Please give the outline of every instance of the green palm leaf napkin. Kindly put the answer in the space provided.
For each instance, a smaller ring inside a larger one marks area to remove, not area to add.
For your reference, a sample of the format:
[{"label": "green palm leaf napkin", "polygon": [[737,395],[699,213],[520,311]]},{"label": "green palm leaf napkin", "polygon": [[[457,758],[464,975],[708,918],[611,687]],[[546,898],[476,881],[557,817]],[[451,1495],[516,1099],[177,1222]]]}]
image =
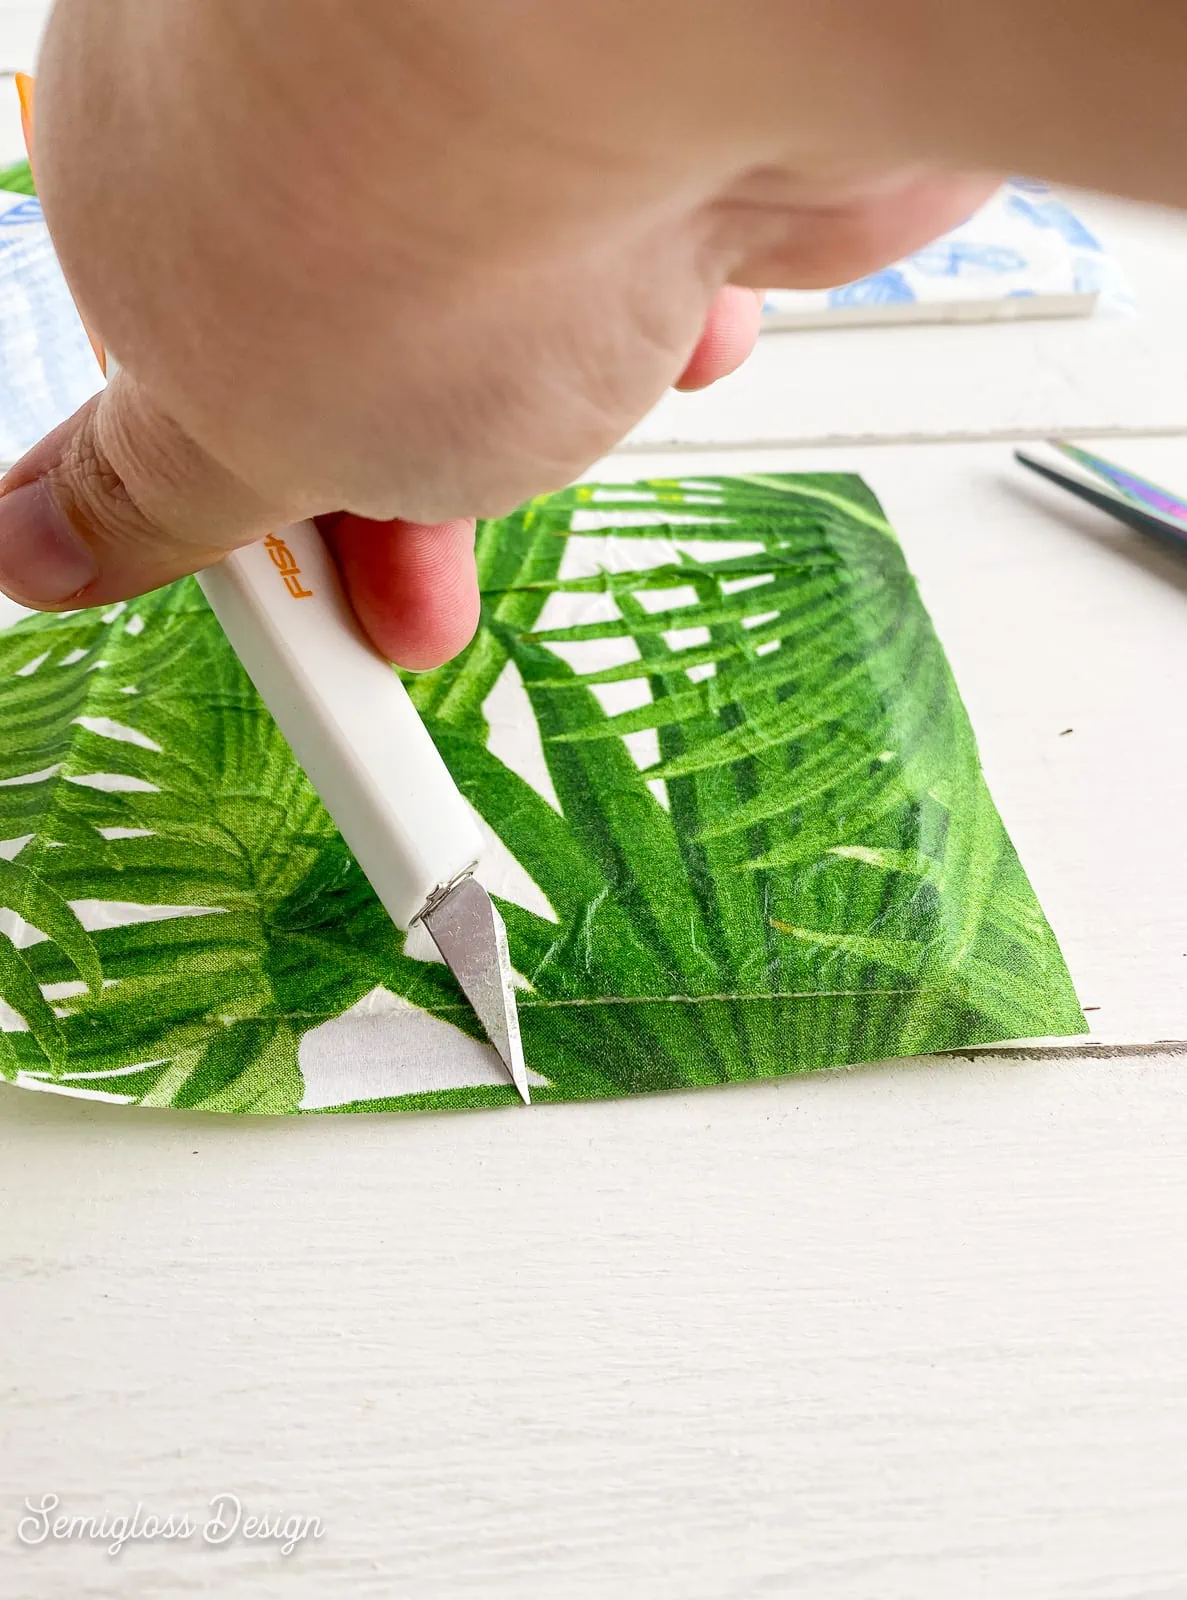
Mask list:
[{"label": "green palm leaf napkin", "polygon": [[19,163],[0,169],[0,190],[25,194],[31,196],[36,193],[29,165],[27,160]]},{"label": "green palm leaf napkin", "polygon": [[[577,487],[479,528],[482,628],[458,661],[407,681],[416,705],[492,840],[485,876],[507,921],[536,1101],[594,1097],[716,1083],[1086,1028],[1060,953],[986,789],[965,710],[893,533],[870,491],[854,476],[747,476]],[[216,1111],[380,1110],[509,1103],[515,1099],[459,990],[422,935],[393,929],[244,675],[192,580],[124,606],[18,620],[0,636],[0,908],[0,1071],[18,1085]]]}]

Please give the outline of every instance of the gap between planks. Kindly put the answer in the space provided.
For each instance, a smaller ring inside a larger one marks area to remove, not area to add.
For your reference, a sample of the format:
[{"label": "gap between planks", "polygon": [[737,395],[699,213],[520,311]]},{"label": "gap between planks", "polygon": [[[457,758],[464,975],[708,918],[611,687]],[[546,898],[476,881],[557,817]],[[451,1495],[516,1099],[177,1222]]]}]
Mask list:
[{"label": "gap between planks", "polygon": [[[781,451],[836,450],[848,448],[1027,443],[1040,437],[1040,431],[1012,428],[958,431],[941,433],[925,430],[896,434],[886,432],[792,437],[754,437],[725,440],[700,439],[694,440],[626,437],[610,454],[615,455],[714,454]],[[1061,424],[1056,431],[1059,437],[1086,440],[1129,439],[1181,439],[1187,431],[1181,427],[1102,426],[1098,423],[1082,426]]]}]

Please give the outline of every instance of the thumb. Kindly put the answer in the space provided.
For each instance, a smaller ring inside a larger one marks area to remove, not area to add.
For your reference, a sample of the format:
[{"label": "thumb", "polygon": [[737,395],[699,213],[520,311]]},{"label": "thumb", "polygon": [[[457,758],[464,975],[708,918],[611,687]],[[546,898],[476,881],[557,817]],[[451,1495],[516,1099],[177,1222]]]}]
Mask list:
[{"label": "thumb", "polygon": [[195,443],[173,419],[159,409],[126,372],[120,371],[101,393],[41,441],[0,482],[0,591],[34,609],[54,610],[101,604],[134,596],[196,571],[296,516],[289,508],[270,506]]}]

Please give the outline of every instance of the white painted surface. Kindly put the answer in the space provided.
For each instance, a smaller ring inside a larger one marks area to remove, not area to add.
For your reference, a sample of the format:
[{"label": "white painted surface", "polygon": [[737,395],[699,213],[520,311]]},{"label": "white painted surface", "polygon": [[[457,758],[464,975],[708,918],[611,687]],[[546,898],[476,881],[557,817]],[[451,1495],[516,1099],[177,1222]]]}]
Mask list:
[{"label": "white painted surface", "polygon": [[758,444],[869,439],[1025,437],[1046,432],[1167,432],[1187,428],[1187,313],[1184,308],[1184,264],[1187,260],[1187,219],[1178,214],[1086,195],[1072,195],[1069,201],[1124,266],[1137,294],[1139,315],[1014,323],[987,330],[983,325],[800,331],[764,336],[752,361],[730,380],[694,396],[669,395],[632,435],[639,448],[672,444]]},{"label": "white painted surface", "polygon": [[0,73],[0,167],[7,166],[19,159],[22,153],[22,140],[18,105],[12,76]]},{"label": "white painted surface", "polygon": [[[207,1120],[12,1093],[6,1097],[3,1446],[0,1463],[0,1591],[32,1600],[194,1595],[543,1600],[768,1600],[1175,1600],[1187,1590],[1187,1357],[1182,1240],[1187,1224],[1187,1080],[1181,1059],[916,1066],[602,1105],[403,1119]],[[260,1546],[131,1545],[114,1561],[90,1545],[21,1548],[11,1536],[25,1496],[56,1492],[69,1513],[198,1512],[223,1489],[259,1510],[318,1513],[327,1532],[285,1561]]]},{"label": "white painted surface", "polygon": [[0,168],[22,158],[24,151],[17,98],[12,76],[15,71],[33,70],[40,36],[50,9],[49,0],[0,0]]},{"label": "white painted surface", "polygon": [[24,151],[17,98],[12,76],[14,72],[32,70],[41,33],[50,8],[49,0],[0,0],[0,168],[22,158]]},{"label": "white painted surface", "polygon": [[[1131,1600],[1187,1596],[1187,1284],[1187,1088],[1182,1053],[1094,1046],[1045,1059],[914,1064],[631,1102],[461,1116],[256,1121],[134,1111],[9,1090],[0,1100],[0,1300],[6,1337],[0,1410],[0,1593],[46,1600],[197,1594],[597,1600],[616,1591],[643,1600]],[[1063,942],[1099,1040],[1187,1039],[1187,854],[1181,821],[1187,784],[1187,568],[1013,473],[1000,446],[782,452],[762,464],[863,469],[887,500],[970,707],[995,795]],[[1187,428],[1187,320],[1178,309],[1183,223],[1095,202],[1144,299],[1139,323],[789,335],[768,342],[747,374],[709,397],[665,403],[641,435],[698,442]],[[131,1545],[115,1560],[82,1543],[28,1550],[14,1538],[24,1496],[58,1493],[65,1512],[200,1515],[219,1490],[238,1492],[252,1511],[317,1513],[327,1532],[287,1560],[257,1546]],[[1157,440],[1114,448],[1137,468],[1187,483],[1187,444]],[[10,0],[0,0],[0,67],[28,64]],[[752,464],[738,452],[666,462],[682,472]],[[620,459],[605,470],[632,475],[661,463]],[[0,160],[16,122],[0,106]]]},{"label": "white painted surface", "polygon": [[0,0],[0,72],[29,71],[34,67],[39,40],[50,10],[49,0]]}]

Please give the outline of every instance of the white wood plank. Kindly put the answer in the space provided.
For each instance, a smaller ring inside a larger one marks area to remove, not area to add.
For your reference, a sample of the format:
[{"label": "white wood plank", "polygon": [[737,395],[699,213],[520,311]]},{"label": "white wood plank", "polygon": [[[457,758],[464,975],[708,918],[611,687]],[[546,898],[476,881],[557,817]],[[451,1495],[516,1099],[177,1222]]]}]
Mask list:
[{"label": "white wood plank", "polygon": [[0,71],[32,70],[41,36],[51,8],[49,0],[0,0]]},{"label": "white wood plank", "polygon": [[11,75],[0,74],[0,167],[6,167],[23,158],[24,149],[17,96]]},{"label": "white wood plank", "polygon": [[[665,1600],[801,1596],[826,1600],[1114,1600],[1180,1595],[1187,1566],[1187,1312],[1181,1242],[1187,1223],[1187,1079],[1180,1061],[1078,1065],[966,1063],[872,1071],[619,1103],[470,1116],[274,1121],[121,1110],[3,1093],[5,1381],[0,1588],[44,1600],[216,1592],[233,1595],[602,1600],[611,1593]],[[26,1550],[12,1536],[25,1496],[56,1492],[70,1512],[199,1511],[218,1490],[234,1490],[252,1507],[318,1513],[327,1533],[289,1560],[253,1546],[129,1546],[116,1561],[79,1543]]]},{"label": "white wood plank", "polygon": [[1046,432],[1165,432],[1187,428],[1187,300],[1183,288],[1183,262],[1187,254],[1187,222],[1181,214],[1078,194],[1071,202],[1125,267],[1138,294],[1138,315],[963,326],[863,328],[764,335],[754,356],[737,375],[695,396],[668,395],[631,436],[635,446],[802,443],[863,440],[1017,437]]}]

